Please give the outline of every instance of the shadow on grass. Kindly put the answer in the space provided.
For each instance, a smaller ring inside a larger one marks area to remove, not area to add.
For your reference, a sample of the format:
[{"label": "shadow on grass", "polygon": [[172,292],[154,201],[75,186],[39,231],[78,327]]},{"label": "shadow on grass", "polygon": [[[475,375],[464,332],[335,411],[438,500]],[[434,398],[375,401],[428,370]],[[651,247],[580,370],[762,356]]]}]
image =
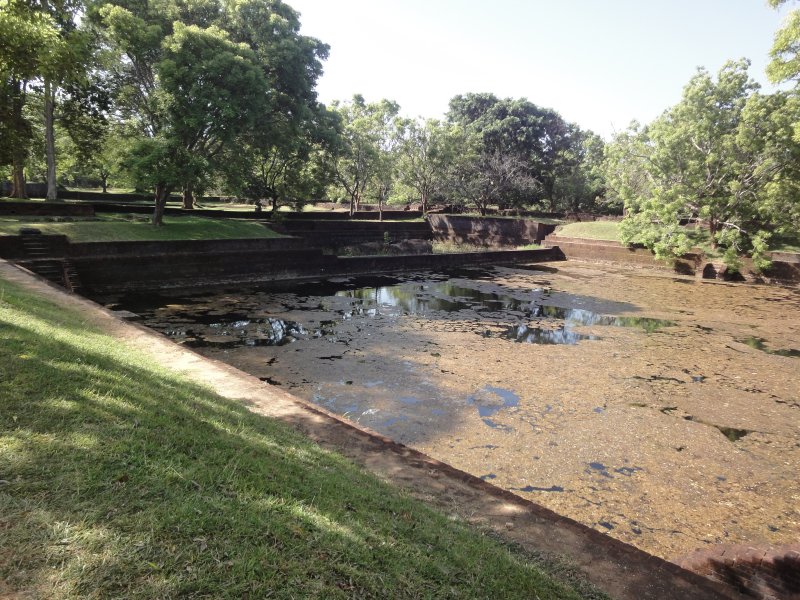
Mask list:
[{"label": "shadow on grass", "polygon": [[79,317],[11,286],[0,285],[0,575],[12,587],[46,597],[159,597],[192,596],[227,597],[579,597],[575,591],[542,575],[534,557],[513,551],[403,495],[336,454],[323,450],[281,424],[249,413],[246,409],[155,365],[106,336],[85,328]]}]

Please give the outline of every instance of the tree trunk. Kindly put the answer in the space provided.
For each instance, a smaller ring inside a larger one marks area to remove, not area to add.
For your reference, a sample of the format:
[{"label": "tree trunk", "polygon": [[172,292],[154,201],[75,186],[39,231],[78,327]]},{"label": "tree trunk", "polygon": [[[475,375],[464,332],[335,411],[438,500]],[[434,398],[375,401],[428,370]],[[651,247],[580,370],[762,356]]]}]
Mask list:
[{"label": "tree trunk", "polygon": [[422,208],[423,215],[427,214],[427,196],[424,192],[421,196],[421,200]]},{"label": "tree trunk", "polygon": [[351,218],[353,216],[356,209],[356,193],[352,194],[351,193],[350,199],[349,214]]},{"label": "tree trunk", "polygon": [[186,183],[183,189],[182,200],[182,208],[192,210],[194,207],[193,183]]},{"label": "tree trunk", "polygon": [[15,148],[13,159],[12,187],[11,194],[11,198],[23,199],[27,199],[26,182],[24,172],[24,158],[20,156],[21,153]]},{"label": "tree trunk", "polygon": [[44,117],[46,164],[46,174],[47,188],[46,201],[57,201],[56,164],[54,125],[55,90],[51,82],[47,78],[44,81]]},{"label": "tree trunk", "polygon": [[13,132],[12,147],[12,188],[11,197],[19,199],[28,199],[24,169],[27,156],[26,145],[22,143],[22,138],[25,134],[25,121],[23,116],[24,92],[23,83],[16,79],[12,83],[11,116]]},{"label": "tree trunk", "polygon": [[152,220],[152,224],[157,227],[163,226],[163,218],[167,201],[171,192],[171,186],[160,182],[156,187],[155,194],[155,205]]},{"label": "tree trunk", "polygon": [[709,218],[709,232],[710,244],[712,249],[716,250],[718,246],[716,238],[716,234],[718,229],[716,220],[713,218]]}]

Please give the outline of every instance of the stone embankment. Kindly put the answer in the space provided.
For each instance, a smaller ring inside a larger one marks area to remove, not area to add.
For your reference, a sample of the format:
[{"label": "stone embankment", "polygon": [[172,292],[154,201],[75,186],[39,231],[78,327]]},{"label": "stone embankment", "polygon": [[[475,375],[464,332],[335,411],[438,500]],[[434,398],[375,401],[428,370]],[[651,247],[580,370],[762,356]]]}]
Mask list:
[{"label": "stone embankment", "polygon": [[749,596],[766,600],[800,599],[800,543],[778,547],[755,547],[744,545],[720,545],[695,552],[677,562],[681,567],[730,586]]},{"label": "stone embankment", "polygon": [[71,290],[94,294],[130,290],[149,290],[224,285],[242,282],[259,282],[421,269],[432,269],[471,265],[550,261],[559,259],[558,250],[537,250],[448,254],[386,255],[342,257],[325,254],[321,249],[308,247],[302,239],[291,237],[262,239],[131,242],[99,242],[71,243],[65,236],[37,235],[0,236],[0,255]]},{"label": "stone embankment", "polygon": [[551,233],[542,242],[542,248],[559,249],[565,258],[589,261],[607,262],[672,271],[679,274],[690,275],[710,279],[740,280],[795,283],[800,282],[800,254],[772,252],[773,263],[771,268],[761,273],[757,272],[751,260],[743,258],[741,272],[735,272],[729,269],[719,260],[711,260],[699,250],[688,253],[669,263],[657,260],[648,249],[640,247],[630,247],[615,241],[564,237]]},{"label": "stone embankment", "polygon": [[494,247],[518,246],[541,242],[547,234],[554,230],[555,225],[543,223],[539,220],[527,218],[477,217],[455,215],[429,214],[427,220],[435,240]]}]

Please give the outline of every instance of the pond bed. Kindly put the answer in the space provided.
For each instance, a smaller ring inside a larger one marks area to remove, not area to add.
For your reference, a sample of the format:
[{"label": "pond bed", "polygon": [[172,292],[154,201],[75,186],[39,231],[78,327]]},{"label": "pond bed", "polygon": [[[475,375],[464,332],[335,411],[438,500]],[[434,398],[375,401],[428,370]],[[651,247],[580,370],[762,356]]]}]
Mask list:
[{"label": "pond bed", "polygon": [[668,559],[717,543],[788,543],[800,536],[800,381],[800,294],[797,289],[700,281],[649,272],[563,262],[525,266],[338,279],[292,285],[100,299],[112,308],[138,313],[143,323],[202,353],[224,361],[354,421],[610,535]]}]

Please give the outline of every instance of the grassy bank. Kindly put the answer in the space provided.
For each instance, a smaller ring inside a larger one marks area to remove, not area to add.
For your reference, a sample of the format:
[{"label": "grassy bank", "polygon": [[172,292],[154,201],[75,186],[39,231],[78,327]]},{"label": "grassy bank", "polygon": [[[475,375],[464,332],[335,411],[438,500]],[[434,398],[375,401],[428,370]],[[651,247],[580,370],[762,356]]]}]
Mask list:
[{"label": "grassy bank", "polygon": [[565,224],[558,227],[555,232],[558,236],[588,239],[616,241],[620,241],[619,234],[619,222],[613,221],[592,221],[587,222],[577,222]]},{"label": "grassy bank", "polygon": [[164,369],[146,357],[86,325],[81,316],[0,280],[0,580],[12,589],[43,598],[267,597],[298,598],[392,597],[397,598],[572,598],[596,596],[585,584],[560,583],[541,571],[543,561],[504,545],[441,514],[376,479],[337,454],[324,451],[282,424],[251,414],[242,407]]},{"label": "grassy bank", "polygon": [[110,214],[98,216],[94,219],[77,219],[30,217],[32,218],[0,217],[0,235],[17,235],[21,227],[34,227],[46,234],[58,234],[65,235],[75,242],[102,241],[143,241],[166,240],[221,239],[259,238],[278,237],[277,233],[262,225],[251,221],[206,218],[197,216],[164,216],[165,226],[157,228],[152,226],[147,215],[129,214]]}]

